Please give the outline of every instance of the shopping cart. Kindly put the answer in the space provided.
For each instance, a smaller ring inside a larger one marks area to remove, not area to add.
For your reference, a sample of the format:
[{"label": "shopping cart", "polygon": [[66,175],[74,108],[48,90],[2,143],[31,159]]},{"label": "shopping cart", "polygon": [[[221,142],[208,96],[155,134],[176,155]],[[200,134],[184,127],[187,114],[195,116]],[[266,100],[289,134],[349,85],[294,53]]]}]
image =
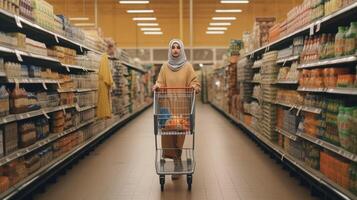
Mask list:
[{"label": "shopping cart", "polygon": [[[165,179],[165,175],[186,175],[187,177],[188,190],[191,190],[193,172],[194,174],[195,164],[194,156],[195,138],[194,130],[195,124],[195,91],[191,88],[159,88],[154,93],[154,122],[155,144],[156,149],[155,162],[156,171],[159,177],[162,192],[164,189]],[[186,138],[185,145],[189,147],[186,147],[182,144],[182,148],[174,148],[161,145],[159,140],[164,138],[173,137],[177,139],[179,136],[182,142]],[[181,162],[175,162],[172,158],[168,158],[167,154],[174,153],[181,154]]]}]

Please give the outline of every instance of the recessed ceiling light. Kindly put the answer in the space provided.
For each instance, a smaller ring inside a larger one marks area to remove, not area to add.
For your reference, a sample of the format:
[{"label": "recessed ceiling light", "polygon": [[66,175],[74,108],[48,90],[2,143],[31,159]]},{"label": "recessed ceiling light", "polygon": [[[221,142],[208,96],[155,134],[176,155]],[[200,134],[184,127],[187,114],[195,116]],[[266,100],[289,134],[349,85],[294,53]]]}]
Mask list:
[{"label": "recessed ceiling light", "polygon": [[221,0],[221,3],[226,4],[233,4],[238,3],[242,4],[245,3],[249,3],[249,1],[247,0]]},{"label": "recessed ceiling light", "polygon": [[69,18],[69,20],[74,21],[86,21],[90,19],[87,17],[72,17],[74,18]]},{"label": "recessed ceiling light", "polygon": [[211,31],[216,31],[214,30],[218,31],[222,31],[227,30],[227,27],[208,27],[207,29]]},{"label": "recessed ceiling light", "polygon": [[214,23],[215,22],[211,23],[210,22],[210,26],[229,26],[232,24],[229,22],[220,22]]},{"label": "recessed ceiling light", "polygon": [[150,2],[146,0],[143,1],[131,0],[132,1],[128,0],[122,0],[124,1],[119,1],[120,4],[147,4]]},{"label": "recessed ceiling light", "polygon": [[82,26],[80,27],[89,26],[95,26],[95,24],[93,23],[76,23],[73,25],[78,26]]},{"label": "recessed ceiling light", "polygon": [[141,31],[161,31],[161,28],[141,28]]},{"label": "recessed ceiling light", "polygon": [[206,31],[206,34],[224,34],[224,31]]},{"label": "recessed ceiling light", "polygon": [[235,20],[238,18],[234,17],[212,17],[212,20]]},{"label": "recessed ceiling light", "polygon": [[243,11],[239,9],[225,9],[227,10],[222,9],[218,9],[214,11],[217,13],[239,13]]},{"label": "recessed ceiling light", "polygon": [[157,23],[137,23],[138,26],[159,26],[159,24]]},{"label": "recessed ceiling light", "polygon": [[156,19],[156,17],[134,17],[133,20],[136,21],[155,21]]},{"label": "recessed ceiling light", "polygon": [[127,10],[127,13],[154,13],[154,10]]},{"label": "recessed ceiling light", "polygon": [[161,35],[164,33],[160,32],[144,32],[145,35]]}]

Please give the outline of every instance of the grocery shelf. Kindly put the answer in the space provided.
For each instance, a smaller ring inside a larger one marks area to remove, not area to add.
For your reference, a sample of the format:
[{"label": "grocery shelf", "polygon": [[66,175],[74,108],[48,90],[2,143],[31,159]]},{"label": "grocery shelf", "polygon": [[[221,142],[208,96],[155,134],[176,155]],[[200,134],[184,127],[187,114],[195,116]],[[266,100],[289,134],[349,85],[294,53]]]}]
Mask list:
[{"label": "grocery shelf", "polygon": [[[46,45],[48,43],[54,44],[53,45],[57,44],[65,47],[74,48],[79,52],[83,52],[83,50],[92,51],[99,54],[102,54],[102,52],[98,51],[78,42],[48,30],[38,25],[33,22],[27,20],[20,16],[15,15],[6,11],[7,10],[1,9],[0,10],[0,17],[1,19],[6,21],[8,25],[12,27],[12,28],[16,28],[18,32],[26,33],[26,35],[29,35],[34,38],[42,41],[46,41]],[[17,25],[16,21],[19,21],[19,25]],[[21,27],[18,26],[20,25]]]},{"label": "grocery shelf", "polygon": [[334,20],[335,20],[340,17],[348,14],[353,16],[357,11],[357,2],[354,2],[354,3],[331,14],[314,21],[307,25],[299,29],[294,32],[287,35],[279,39],[259,48],[252,51],[244,55],[245,56],[250,57],[254,57],[255,54],[262,54],[270,50],[278,48],[278,46],[282,43],[286,42],[290,45],[291,44],[294,37],[301,35],[305,33],[308,33],[309,31],[313,33],[315,32],[315,28],[320,29],[322,28],[320,27],[326,27],[330,24],[334,22]]},{"label": "grocery shelf", "polygon": [[65,64],[61,64],[62,66],[67,68],[67,70],[70,69],[77,69],[89,72],[97,72],[97,70],[84,67],[76,65]]},{"label": "grocery shelf", "polygon": [[299,131],[296,134],[296,135],[318,145],[335,153],[340,155],[341,156],[354,162],[357,162],[357,155],[350,152],[342,148],[325,141],[308,135]]},{"label": "grocery shelf", "polygon": [[85,89],[58,89],[57,92],[60,93],[66,93],[75,92],[79,93],[86,92],[96,91],[99,89],[93,88],[87,88]]},{"label": "grocery shelf", "polygon": [[353,95],[357,95],[357,89],[355,88],[311,88],[299,87],[298,90],[299,91],[309,92],[324,93],[338,94]]},{"label": "grocery shelf", "polygon": [[152,105],[152,103],[150,103],[137,110],[137,111],[121,119],[87,141],[71,150],[71,151],[55,159],[45,166],[41,168],[34,173],[27,177],[5,192],[0,195],[0,199],[6,200],[13,199],[20,199],[28,196],[35,189],[42,184],[51,177],[63,169],[73,161],[83,155],[92,148],[107,137],[114,133],[115,130],[121,126],[122,126],[142,112]]},{"label": "grocery shelf", "polygon": [[353,55],[354,56],[349,56],[337,58],[334,58],[321,60],[314,62],[304,64],[300,64],[298,67],[298,69],[314,68],[317,67],[329,67],[330,65],[341,64],[356,62],[357,61],[357,57]]},{"label": "grocery shelf", "polygon": [[83,92],[87,92],[95,91],[99,90],[95,88],[90,89],[92,88],[88,88],[86,89],[77,89],[76,92],[80,93]]},{"label": "grocery shelf", "polygon": [[285,58],[279,59],[275,62],[278,64],[285,64],[287,62],[295,61],[299,59],[301,57],[298,55],[294,56],[292,56]]},{"label": "grocery shelf", "polygon": [[325,91],[328,93],[335,94],[340,94],[353,95],[357,95],[357,88],[329,88]]},{"label": "grocery shelf", "polygon": [[277,101],[275,103],[279,105],[287,107],[293,109],[301,110],[303,111],[312,113],[317,114],[321,114],[322,110],[323,109],[311,107],[305,106],[301,106],[290,104],[285,103]]},{"label": "grocery shelf", "polygon": [[300,87],[297,89],[298,91],[309,92],[324,93],[326,90],[326,88],[312,88]]},{"label": "grocery shelf", "polygon": [[76,104],[72,104],[70,105],[61,106],[50,108],[45,108],[37,110],[19,114],[11,114],[4,117],[0,118],[0,125],[13,122],[16,121],[27,119],[43,115],[47,116],[46,115],[49,113],[76,107]]},{"label": "grocery shelf", "polygon": [[124,61],[120,61],[120,63],[130,68],[140,72],[142,73],[146,73],[147,71],[143,69],[128,63]]},{"label": "grocery shelf", "polygon": [[278,84],[294,84],[295,85],[299,83],[299,81],[297,80],[279,80],[275,83]]},{"label": "grocery shelf", "polygon": [[241,126],[247,130],[248,132],[256,137],[256,139],[252,139],[258,141],[261,145],[267,149],[274,155],[284,164],[289,167],[289,169],[296,171],[297,168],[304,178],[306,175],[317,183],[313,183],[323,189],[327,189],[329,193],[331,193],[335,196],[340,199],[351,200],[356,199],[357,197],[349,191],[343,188],[329,179],[329,178],[324,175],[319,171],[312,168],[308,166],[303,162],[299,160],[292,156],[280,147],[268,140],[264,135],[260,134],[255,130],[251,127],[244,123],[238,120],[233,118],[218,107],[210,102],[211,105],[230,120]]},{"label": "grocery shelf", "polygon": [[77,130],[94,122],[97,119],[92,119],[90,120],[85,122],[74,127],[70,128],[66,130],[61,133],[52,133],[46,138],[36,142],[36,143],[29,146],[25,148],[19,149],[9,155],[6,156],[0,159],[0,166],[1,166],[14,160],[21,157],[38,149],[44,146],[57,140],[58,139],[63,137]]},{"label": "grocery shelf", "polygon": [[294,141],[298,140],[297,139],[297,136],[296,135],[284,130],[280,129],[281,128],[276,128],[276,131],[281,134],[289,138]]},{"label": "grocery shelf", "polygon": [[52,84],[58,84],[59,82],[59,81],[51,79],[34,78],[8,78],[7,81],[9,83],[32,83],[37,84],[41,83]]},{"label": "grocery shelf", "polygon": [[83,107],[78,107],[80,106],[76,105],[76,109],[78,112],[82,112],[96,107],[96,105],[92,105]]},{"label": "grocery shelf", "polygon": [[260,81],[249,81],[252,83],[256,84],[260,84]]}]

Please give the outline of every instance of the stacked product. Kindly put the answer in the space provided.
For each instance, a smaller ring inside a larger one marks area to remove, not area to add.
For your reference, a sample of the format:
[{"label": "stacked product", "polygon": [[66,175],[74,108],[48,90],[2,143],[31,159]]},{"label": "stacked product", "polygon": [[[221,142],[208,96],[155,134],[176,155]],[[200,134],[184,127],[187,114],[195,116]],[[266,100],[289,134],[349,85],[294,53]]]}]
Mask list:
[{"label": "stacked product", "polygon": [[305,152],[304,157],[304,161],[306,165],[314,169],[319,170],[320,164],[320,152],[319,148],[315,145],[306,141],[305,143],[304,141],[304,146]]},{"label": "stacked product", "polygon": [[277,88],[272,85],[276,81],[279,69],[276,63],[278,53],[277,51],[274,51],[263,54],[263,64],[261,69],[262,83],[262,97],[263,102],[262,107],[263,114],[262,129],[262,133],[272,140],[276,140],[275,124],[276,126],[276,107],[274,104],[276,100]]},{"label": "stacked product", "polygon": [[33,40],[29,38],[26,38],[26,51],[29,52],[44,56],[47,56],[47,52],[46,45],[43,43]]},{"label": "stacked product", "polygon": [[258,48],[267,44],[268,44],[269,40],[269,29],[274,26],[275,21],[276,19],[272,17],[267,17],[265,18],[256,18],[256,19],[253,26],[253,36],[254,48]]},{"label": "stacked product", "polygon": [[281,81],[289,81],[298,82],[299,78],[299,70],[297,69],[298,65],[298,63],[297,62],[293,62],[291,66],[292,67],[284,67],[280,68],[278,76],[278,82]]},{"label": "stacked product", "polygon": [[289,57],[293,55],[294,54],[293,52],[293,48],[291,45],[289,48],[283,49],[278,51],[278,55],[277,58],[278,60],[281,59]]},{"label": "stacked product", "polygon": [[33,15],[32,9],[33,10],[32,4],[32,0],[20,0],[19,3],[19,8],[20,16],[21,16],[27,19],[28,20],[32,21],[34,20]]},{"label": "stacked product", "polygon": [[62,21],[63,27],[64,33],[65,31],[65,36],[72,39],[77,41],[82,42],[86,39],[85,38],[84,34],[82,30],[76,27],[73,27],[70,23],[69,21],[65,16],[61,15],[57,15]]},{"label": "stacked product", "polygon": [[52,31],[54,30],[54,13],[53,6],[44,0],[32,0],[33,11],[33,15],[36,23],[42,27]]},{"label": "stacked product", "polygon": [[91,106],[95,105],[97,102],[97,92],[95,91],[90,92],[78,93],[76,95],[77,102],[80,107]]},{"label": "stacked product", "polygon": [[87,54],[83,55],[77,55],[76,60],[76,65],[78,65],[89,69],[98,70],[98,69],[100,65],[101,56],[93,52],[88,52]]},{"label": "stacked product", "polygon": [[253,64],[250,59],[249,59],[245,57],[241,59],[240,59],[238,63],[237,72],[237,79],[240,84],[239,85],[240,92],[241,98],[244,102],[247,101],[249,101],[252,94],[253,87],[252,86],[248,81],[252,80],[253,76],[252,65]]},{"label": "stacked product", "polygon": [[20,14],[19,3],[19,1],[9,0],[1,0],[0,3],[0,8],[8,11],[11,13],[18,15]]},{"label": "stacked product", "polygon": [[113,67],[113,79],[115,86],[112,92],[112,105],[113,113],[118,115],[122,117],[130,113],[129,107],[131,103],[130,101],[129,88],[129,82],[127,78],[129,76],[129,72],[127,67],[121,64],[117,61],[115,61]]},{"label": "stacked product", "polygon": [[48,56],[56,58],[62,63],[64,64],[68,64],[72,65],[76,63],[75,60],[75,58],[77,55],[75,50],[59,46],[54,46],[49,49],[48,50]]},{"label": "stacked product", "polygon": [[[226,74],[227,76],[227,81],[228,91],[227,95],[229,107],[229,112],[230,114],[234,114],[237,112],[234,99],[233,100],[233,96],[239,94],[239,92],[237,86],[237,64],[235,63],[231,63],[233,64],[228,65]],[[238,52],[234,52],[239,50],[236,50],[232,52],[230,53],[236,53]]]},{"label": "stacked product", "polygon": [[55,15],[54,18],[54,32],[62,36],[65,36],[65,32],[63,28],[63,22],[61,18]]},{"label": "stacked product", "polygon": [[320,171],[330,179],[341,186],[346,189],[350,189],[350,164],[344,161],[333,156],[328,153],[321,151],[320,154]]}]

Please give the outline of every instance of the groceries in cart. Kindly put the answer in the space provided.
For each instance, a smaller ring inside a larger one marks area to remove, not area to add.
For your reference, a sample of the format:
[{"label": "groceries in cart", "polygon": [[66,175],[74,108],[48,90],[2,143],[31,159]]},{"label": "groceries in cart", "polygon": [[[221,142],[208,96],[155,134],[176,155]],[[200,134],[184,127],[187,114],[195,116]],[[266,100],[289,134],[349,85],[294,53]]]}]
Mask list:
[{"label": "groceries in cart", "polygon": [[176,116],[172,116],[169,120],[166,121],[165,126],[161,129],[164,131],[170,131],[185,132],[190,130],[190,122],[187,120],[181,117]]}]

